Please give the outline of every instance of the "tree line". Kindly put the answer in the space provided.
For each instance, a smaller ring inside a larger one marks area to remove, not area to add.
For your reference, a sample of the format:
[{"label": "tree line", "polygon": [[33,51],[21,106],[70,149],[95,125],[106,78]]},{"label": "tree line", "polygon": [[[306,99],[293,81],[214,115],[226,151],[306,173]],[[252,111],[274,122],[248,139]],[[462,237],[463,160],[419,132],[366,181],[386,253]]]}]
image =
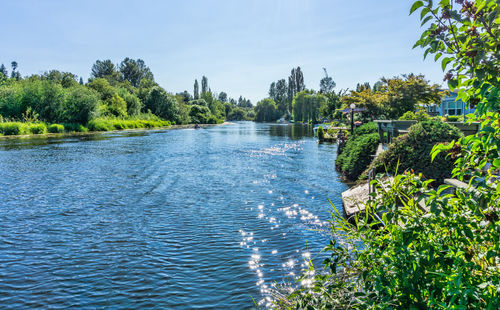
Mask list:
[{"label": "tree line", "polygon": [[226,92],[215,93],[210,89],[206,75],[201,78],[201,93],[196,79],[192,95],[187,91],[174,94],[168,92],[157,83],[151,70],[142,59],[132,59],[127,57],[117,64],[108,59],[98,60],[92,65],[90,77],[85,84],[84,79],[70,72],[63,72],[56,70],[47,71],[41,74],[35,74],[22,78],[16,61],[11,62],[11,71],[10,75],[4,63],[0,65],[0,119],[16,121],[41,121],[49,123],[72,123],[87,124],[90,120],[100,118],[150,118],[151,115],[177,124],[198,123],[220,123],[225,120],[235,120],[254,119],[253,107],[250,101],[241,96],[237,100],[229,98]]},{"label": "tree line", "polygon": [[364,110],[361,114],[362,119],[396,119],[409,111],[415,111],[423,104],[440,103],[443,93],[437,84],[430,84],[424,75],[404,74],[390,78],[383,77],[371,87],[369,82],[358,83],[354,90],[345,89],[335,90],[336,84],[332,77],[328,75],[327,70],[323,68],[325,75],[319,82],[319,92],[312,89],[306,89],[302,70],[298,67],[292,70],[288,79],[281,79],[270,84],[268,97],[258,102],[255,108],[255,120],[263,122],[273,122],[279,119],[288,120],[292,119],[296,122],[309,123],[315,123],[322,120],[342,120],[343,116],[342,110],[350,107],[353,103]]}]

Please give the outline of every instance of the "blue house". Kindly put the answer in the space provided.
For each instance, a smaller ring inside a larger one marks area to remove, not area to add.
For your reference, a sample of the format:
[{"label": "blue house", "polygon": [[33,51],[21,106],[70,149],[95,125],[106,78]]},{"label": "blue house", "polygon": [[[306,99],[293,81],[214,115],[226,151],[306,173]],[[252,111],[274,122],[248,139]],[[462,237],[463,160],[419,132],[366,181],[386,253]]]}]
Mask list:
[{"label": "blue house", "polygon": [[439,106],[435,104],[426,105],[428,113],[433,116],[438,115],[442,116],[447,115],[462,115],[467,114],[474,113],[475,109],[473,107],[472,109],[468,108],[466,103],[461,100],[456,100],[457,96],[457,93],[452,92],[443,98]]}]

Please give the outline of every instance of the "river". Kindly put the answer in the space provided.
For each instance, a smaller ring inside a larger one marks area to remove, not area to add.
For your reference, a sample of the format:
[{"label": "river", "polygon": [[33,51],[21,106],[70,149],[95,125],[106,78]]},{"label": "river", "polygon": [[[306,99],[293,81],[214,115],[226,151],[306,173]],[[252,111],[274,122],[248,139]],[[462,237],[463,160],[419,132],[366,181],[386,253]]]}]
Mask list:
[{"label": "river", "polygon": [[341,192],[348,188],[339,178],[334,168],[336,145],[318,144],[308,126],[240,122],[211,128],[109,133],[82,137],[0,140],[0,308],[66,308],[93,309],[97,308],[220,309],[253,309],[253,300],[265,306],[269,288],[275,283],[293,282],[309,256],[318,265],[323,258],[318,254],[329,241],[328,222],[332,208],[328,199],[341,208]]}]

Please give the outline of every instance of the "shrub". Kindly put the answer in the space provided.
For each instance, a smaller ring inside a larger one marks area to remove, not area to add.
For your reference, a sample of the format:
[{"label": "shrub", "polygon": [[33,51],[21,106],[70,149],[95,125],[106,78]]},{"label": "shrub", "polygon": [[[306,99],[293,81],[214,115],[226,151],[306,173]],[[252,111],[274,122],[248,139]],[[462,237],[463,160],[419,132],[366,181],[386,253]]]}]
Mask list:
[{"label": "shrub", "polygon": [[4,85],[0,87],[0,115],[7,118],[15,118],[19,119],[24,111],[25,111],[22,106],[22,89],[18,83],[10,85]]},{"label": "shrub", "polygon": [[375,153],[379,143],[379,136],[377,132],[364,135],[360,135],[352,137],[348,140],[344,149],[340,155],[336,159],[336,168],[341,171],[345,177],[351,180],[356,180],[358,177],[372,161],[372,157]]},{"label": "shrub", "polygon": [[195,124],[204,124],[208,123],[208,121],[211,115],[210,109],[206,106],[196,105],[191,105],[190,108],[189,115],[191,119],[191,122]]},{"label": "shrub", "polygon": [[192,100],[187,103],[190,105],[197,105],[204,106],[208,107],[208,103],[203,99],[195,99],[197,100]]},{"label": "shrub", "polygon": [[27,128],[27,132],[29,133],[36,134],[43,134],[47,132],[47,128],[45,124],[43,123],[28,123],[26,124]]},{"label": "shrub", "polygon": [[393,143],[373,162],[364,174],[373,168],[376,173],[383,173],[387,167],[388,173],[395,173],[399,160],[399,171],[402,172],[412,168],[415,172],[422,173],[427,179],[434,179],[440,182],[445,178],[450,177],[453,166],[453,161],[442,154],[438,155],[432,163],[430,153],[435,143],[448,142],[459,139],[463,134],[455,127],[439,121],[432,120],[418,123],[410,127],[408,134],[395,138]]},{"label": "shrub", "polygon": [[64,125],[58,124],[52,124],[48,126],[47,129],[49,133],[63,133],[65,129]]},{"label": "shrub", "polygon": [[88,123],[88,126],[91,131],[106,131],[119,130],[139,128],[148,128],[167,127],[171,126],[171,122],[162,120],[148,120],[132,119],[128,120],[118,119],[112,119],[100,118],[92,120]]},{"label": "shrub", "polygon": [[173,95],[169,94],[162,88],[158,86],[154,86],[151,90],[146,100],[145,104],[145,108],[151,111],[155,114],[165,119],[172,121],[177,121],[179,118],[179,107],[176,99]]},{"label": "shrub", "polygon": [[99,98],[97,93],[91,89],[83,86],[76,86],[69,89],[69,92],[66,98],[66,108],[64,116],[64,122],[73,123],[78,123],[85,124],[92,118],[97,114],[97,110],[99,102]]},{"label": "shrub", "polygon": [[120,95],[114,94],[111,99],[107,100],[106,103],[106,110],[110,115],[118,117],[126,117],[127,115],[127,105],[124,99],[119,96]]},{"label": "shrub", "polygon": [[20,135],[27,134],[28,132],[27,127],[25,123],[17,122],[8,122],[4,123],[0,123],[0,133],[4,135]]},{"label": "shrub", "polygon": [[364,135],[378,132],[377,125],[375,122],[371,122],[364,124],[357,128],[355,128],[354,133],[356,135]]},{"label": "shrub", "polygon": [[320,126],[317,130],[317,136],[319,140],[323,140],[325,136],[324,130],[323,127]]},{"label": "shrub", "polygon": [[69,132],[87,132],[88,130],[88,128],[87,128],[81,124],[77,123],[64,123],[63,125],[66,131]]},{"label": "shrub", "polygon": [[424,121],[429,120],[432,118],[424,111],[419,111],[415,112],[411,111],[407,111],[398,119],[401,120],[411,120]]}]

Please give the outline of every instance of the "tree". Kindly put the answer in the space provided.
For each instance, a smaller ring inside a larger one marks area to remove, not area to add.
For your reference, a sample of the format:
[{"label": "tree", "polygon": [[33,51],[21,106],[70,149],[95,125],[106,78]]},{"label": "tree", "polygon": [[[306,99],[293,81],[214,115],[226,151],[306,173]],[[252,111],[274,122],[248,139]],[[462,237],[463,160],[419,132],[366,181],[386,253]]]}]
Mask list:
[{"label": "tree", "polygon": [[320,93],[328,93],[332,91],[335,88],[336,84],[330,76],[328,76],[328,74],[325,68],[323,68],[323,69],[325,73],[325,77],[320,80]]},{"label": "tree", "polygon": [[135,87],[139,86],[141,80],[145,78],[154,81],[153,75],[150,69],[145,65],[144,61],[140,59],[134,60],[127,57],[121,63],[119,69],[123,80],[129,81],[131,85]]},{"label": "tree", "polygon": [[296,93],[300,92],[304,90],[305,90],[304,78],[300,66],[296,68],[295,74],[295,78],[296,82],[295,83],[296,89]]},{"label": "tree", "polygon": [[12,70],[11,74],[11,78],[13,78],[17,80],[19,80],[21,77],[20,73],[16,71],[18,67],[18,63],[16,61],[12,61],[11,64]]},{"label": "tree", "polygon": [[208,90],[208,78],[205,76],[203,76],[201,82],[201,92],[202,94],[207,92]]},{"label": "tree", "polygon": [[221,92],[220,94],[219,92],[218,100],[219,100],[225,103],[228,102],[228,97],[227,93],[223,92]]},{"label": "tree", "polygon": [[189,115],[191,119],[191,122],[195,124],[204,124],[208,123],[211,115],[210,109],[206,106],[196,105],[191,105],[190,108]]},{"label": "tree", "polygon": [[267,98],[258,102],[256,107],[255,108],[255,120],[258,122],[271,122],[275,121],[279,119],[279,115],[276,104],[272,99],[268,98]]},{"label": "tree", "polygon": [[8,77],[8,72],[4,64],[1,64],[0,67],[0,73],[4,75],[4,77]]},{"label": "tree", "polygon": [[93,118],[97,111],[98,104],[99,100],[99,95],[93,90],[86,87],[80,86],[76,86],[68,90],[68,94],[65,101],[64,122],[86,124],[89,120]]},{"label": "tree", "polygon": [[276,86],[275,92],[275,97],[274,99],[277,104],[278,108],[282,114],[290,113],[289,107],[287,104],[287,83],[285,79],[281,79],[277,81]]},{"label": "tree", "polygon": [[[405,74],[401,78],[397,77],[389,79],[383,77],[381,80],[384,86],[387,90],[387,95],[386,114],[391,118],[396,119],[400,117],[407,111],[415,111],[418,104],[425,104],[429,103],[440,102],[441,98],[439,87],[438,84],[430,85],[423,75]],[[369,87],[364,89],[366,89],[371,91]]]},{"label": "tree", "polygon": [[96,61],[93,65],[91,71],[91,77],[92,79],[101,78],[105,78],[108,76],[114,76],[117,72],[115,65],[113,64],[111,60],[107,59],[107,60],[100,61],[102,60],[96,60]]},{"label": "tree", "polygon": [[94,90],[98,92],[101,98],[101,100],[106,101],[111,99],[116,92],[115,88],[111,86],[107,80],[103,78],[96,78],[86,85],[89,87]]},{"label": "tree", "polygon": [[80,85],[84,85],[84,82],[82,77],[80,77],[79,82]]},{"label": "tree", "polygon": [[192,96],[190,95],[188,91],[184,91],[175,95],[184,103],[188,103],[189,101],[193,100]]},{"label": "tree", "polygon": [[114,116],[119,117],[126,117],[127,115],[127,104],[124,99],[117,94],[116,93],[106,102],[106,106],[107,112]]},{"label": "tree", "polygon": [[305,90],[298,93],[297,94],[293,101],[293,115],[294,121],[298,122],[311,123],[315,123],[319,118],[320,107],[326,104],[327,100],[325,96],[321,94],[317,94],[310,90]]},{"label": "tree", "polygon": [[195,100],[200,98],[199,91],[199,85],[197,79],[195,79],[194,88],[194,90],[193,95]]},{"label": "tree", "polygon": [[268,93],[270,98],[276,101],[276,83],[274,82],[272,82],[269,88],[269,89]]},{"label": "tree", "polygon": [[169,94],[162,88],[158,86],[152,87],[152,89],[146,101],[145,108],[152,111],[155,114],[167,120],[177,122],[179,117],[179,107],[177,101],[173,95]]}]

